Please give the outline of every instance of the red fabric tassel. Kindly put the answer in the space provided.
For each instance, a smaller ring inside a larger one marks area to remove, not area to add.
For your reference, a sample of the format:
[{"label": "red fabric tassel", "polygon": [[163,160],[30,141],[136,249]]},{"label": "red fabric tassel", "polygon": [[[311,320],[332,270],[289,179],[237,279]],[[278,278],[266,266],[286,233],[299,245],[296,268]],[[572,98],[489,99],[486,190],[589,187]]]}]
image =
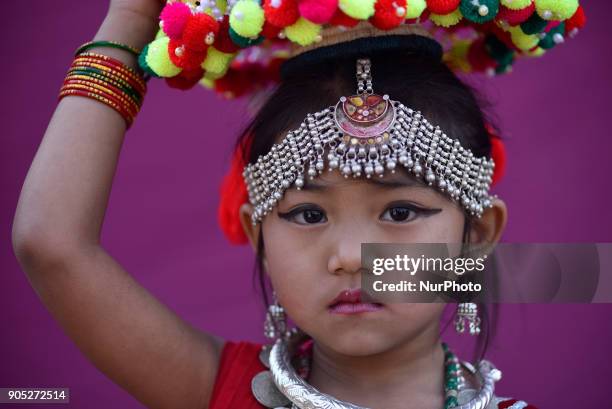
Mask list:
[{"label": "red fabric tassel", "polygon": [[[244,244],[248,243],[248,238],[245,233],[240,222],[239,211],[241,205],[248,202],[248,194],[242,173],[245,166],[240,149],[236,149],[233,154],[229,171],[224,177],[220,187],[220,200],[218,210],[218,222],[224,234],[232,244]],[[246,152],[250,151],[251,136],[249,135],[245,140],[247,148]]]},{"label": "red fabric tassel", "polygon": [[495,164],[494,172],[492,178],[492,185],[495,185],[503,176],[505,172],[506,164],[506,156],[505,147],[501,139],[494,129],[490,124],[486,123],[485,126],[489,134],[490,141],[492,146],[491,153],[492,158]]}]

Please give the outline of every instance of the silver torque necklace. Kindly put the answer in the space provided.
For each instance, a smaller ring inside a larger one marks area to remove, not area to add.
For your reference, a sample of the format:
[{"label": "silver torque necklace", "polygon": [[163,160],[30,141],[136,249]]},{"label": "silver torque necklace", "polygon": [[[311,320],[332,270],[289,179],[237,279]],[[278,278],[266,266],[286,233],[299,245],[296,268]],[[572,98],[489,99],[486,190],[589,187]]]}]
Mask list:
[{"label": "silver torque necklace", "polygon": [[[318,390],[304,380],[295,370],[291,364],[287,340],[279,337],[271,349],[268,345],[261,350],[260,361],[270,370],[261,372],[252,380],[252,390],[258,401],[269,408],[286,408],[289,404],[292,409],[318,409],[322,408],[339,409],[370,409],[347,402],[339,400]],[[452,409],[486,409],[496,406],[498,399],[494,399],[494,385],[501,377],[501,372],[487,360],[481,360],[478,364],[478,370],[468,362],[462,361],[462,365],[479,379],[480,386],[479,390],[464,387],[460,389],[457,397],[459,404]]]}]

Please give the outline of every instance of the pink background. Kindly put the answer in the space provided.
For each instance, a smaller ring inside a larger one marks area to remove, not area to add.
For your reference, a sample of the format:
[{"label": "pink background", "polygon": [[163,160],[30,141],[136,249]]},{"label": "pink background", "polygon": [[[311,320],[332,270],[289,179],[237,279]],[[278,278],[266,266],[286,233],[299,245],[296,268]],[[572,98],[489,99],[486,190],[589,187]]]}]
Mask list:
[{"label": "pink background", "polygon": [[[177,313],[200,328],[230,339],[262,340],[262,307],[252,286],[251,273],[254,258],[249,246],[233,247],[225,240],[216,222],[219,182],[227,168],[230,148],[243,121],[244,101],[227,102],[200,88],[185,92],[169,89],[162,81],[152,81],[143,110],[125,142],[104,226],[103,243],[110,253],[142,284]],[[543,58],[518,62],[512,75],[478,81],[495,104],[510,158],[506,176],[495,192],[508,203],[510,220],[503,240],[526,242],[612,242],[610,175],[612,171],[609,99],[612,69],[609,26],[605,18],[612,13],[610,2],[587,3],[588,27],[578,38],[558,47]],[[76,47],[93,36],[106,11],[106,2],[63,1],[47,2],[11,2],[4,5],[5,20],[0,29],[5,42],[2,48],[2,157],[0,219],[3,234],[0,249],[0,387],[70,387],[71,407],[104,408],[110,407],[137,408],[142,406],[93,367],[67,338],[39,300],[15,261],[10,244],[10,227],[20,188],[55,106],[57,93]],[[518,397],[544,408],[599,408],[609,406],[612,375],[612,305],[524,305],[503,307],[498,332],[488,356],[505,374],[497,389],[498,394]],[[460,354],[468,342],[457,339],[451,328],[443,335]]]}]

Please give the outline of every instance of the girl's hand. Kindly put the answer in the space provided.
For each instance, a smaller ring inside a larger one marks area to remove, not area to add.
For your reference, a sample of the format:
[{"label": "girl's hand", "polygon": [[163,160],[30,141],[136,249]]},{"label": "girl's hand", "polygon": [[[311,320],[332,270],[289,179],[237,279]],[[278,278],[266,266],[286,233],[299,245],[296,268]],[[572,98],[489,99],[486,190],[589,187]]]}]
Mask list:
[{"label": "girl's hand", "polygon": [[134,17],[140,17],[151,20],[151,19],[156,21],[162,9],[166,2],[165,0],[110,0],[109,14],[116,13],[130,13],[134,15]]},{"label": "girl's hand", "polygon": [[159,28],[159,15],[166,2],[165,0],[111,0],[106,17],[95,38],[98,40],[110,40],[119,42],[130,45],[137,48],[143,48],[145,45],[153,40]]}]

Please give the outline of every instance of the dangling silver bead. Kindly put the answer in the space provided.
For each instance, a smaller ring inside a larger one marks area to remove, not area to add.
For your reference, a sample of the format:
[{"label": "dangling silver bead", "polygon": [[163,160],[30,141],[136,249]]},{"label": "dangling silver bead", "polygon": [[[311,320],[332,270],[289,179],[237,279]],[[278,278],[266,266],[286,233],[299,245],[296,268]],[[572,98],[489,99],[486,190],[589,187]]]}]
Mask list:
[{"label": "dangling silver bead", "polygon": [[478,335],[480,332],[480,319],[478,316],[478,309],[477,304],[473,303],[458,303],[457,308],[456,317],[454,322],[456,331],[460,333],[465,332],[466,326],[466,323],[468,327],[470,335]]}]

